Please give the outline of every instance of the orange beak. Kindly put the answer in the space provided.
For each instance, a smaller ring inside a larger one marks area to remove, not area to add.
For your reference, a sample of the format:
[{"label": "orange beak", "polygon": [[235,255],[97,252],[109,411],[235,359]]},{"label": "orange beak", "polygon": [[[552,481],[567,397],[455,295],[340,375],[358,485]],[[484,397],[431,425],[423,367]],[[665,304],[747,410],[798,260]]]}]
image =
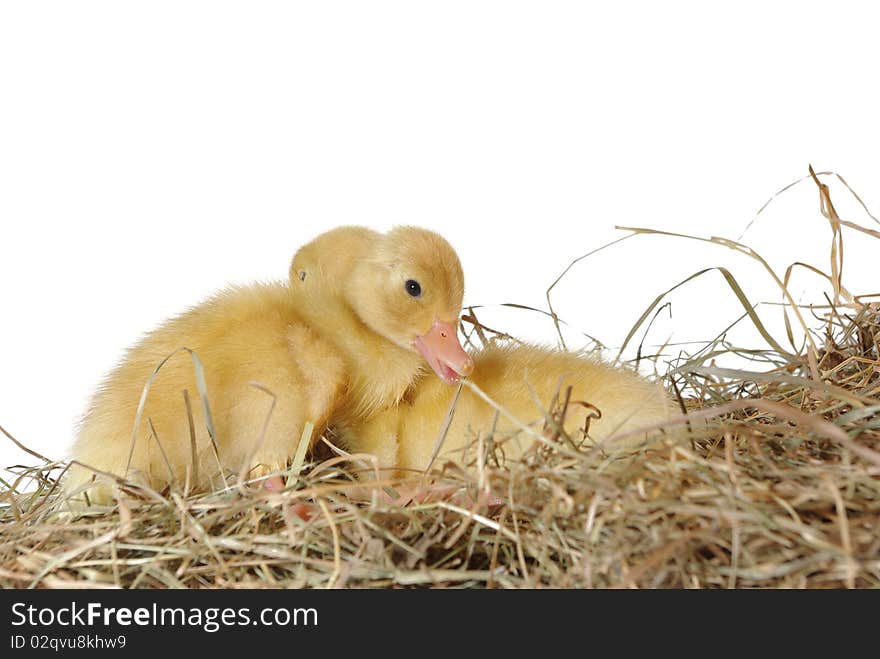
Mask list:
[{"label": "orange beak", "polygon": [[449,323],[436,321],[431,329],[424,335],[416,337],[413,343],[414,346],[440,378],[446,383],[452,385],[459,382],[461,376],[467,376],[473,371],[474,365],[473,360],[463,349],[458,339],[456,327]]}]

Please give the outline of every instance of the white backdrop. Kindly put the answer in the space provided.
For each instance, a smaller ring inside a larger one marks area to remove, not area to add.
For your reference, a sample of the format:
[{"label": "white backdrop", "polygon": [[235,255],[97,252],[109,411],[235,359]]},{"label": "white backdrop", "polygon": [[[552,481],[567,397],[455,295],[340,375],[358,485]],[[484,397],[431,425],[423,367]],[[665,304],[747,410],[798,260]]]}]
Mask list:
[{"label": "white backdrop", "polygon": [[[544,291],[570,260],[620,236],[616,224],[737,238],[770,194],[807,173],[807,164],[841,173],[874,211],[880,210],[876,11],[863,2],[676,2],[238,2],[11,2],[0,4],[0,425],[37,450],[61,458],[93,386],[140,334],[227,283],[284,277],[293,250],[326,228],[352,222],[382,229],[406,222],[441,231],[459,250],[467,277],[466,304],[513,302],[545,308]],[[728,265],[754,300],[779,301],[779,293],[753,263],[720,247],[664,238],[636,237],[578,264],[559,287],[554,305],[571,324],[615,347],[653,297],[702,267]],[[799,258],[828,270],[828,223],[819,215],[816,186],[807,180],[778,198],[743,237],[778,269]],[[655,324],[652,342],[710,339],[742,312],[719,275],[713,272],[675,294],[671,311]],[[880,292],[876,264],[879,242],[847,233],[845,283],[860,293]],[[535,340],[554,341],[553,325],[527,312],[490,314],[495,324]],[[873,224],[838,184],[833,197],[844,218]],[[800,275],[795,289],[804,301],[822,301],[818,278]],[[0,466],[33,461],[0,436]],[[778,320],[778,309],[762,306],[761,313]]]}]

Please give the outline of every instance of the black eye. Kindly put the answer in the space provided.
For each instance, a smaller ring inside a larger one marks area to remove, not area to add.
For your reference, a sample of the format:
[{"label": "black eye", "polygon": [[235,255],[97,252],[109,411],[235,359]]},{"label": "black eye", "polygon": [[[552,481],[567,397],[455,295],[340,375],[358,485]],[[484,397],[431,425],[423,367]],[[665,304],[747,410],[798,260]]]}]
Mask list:
[{"label": "black eye", "polygon": [[406,281],[405,286],[407,293],[413,297],[419,297],[421,294],[421,285],[416,281],[411,279]]}]

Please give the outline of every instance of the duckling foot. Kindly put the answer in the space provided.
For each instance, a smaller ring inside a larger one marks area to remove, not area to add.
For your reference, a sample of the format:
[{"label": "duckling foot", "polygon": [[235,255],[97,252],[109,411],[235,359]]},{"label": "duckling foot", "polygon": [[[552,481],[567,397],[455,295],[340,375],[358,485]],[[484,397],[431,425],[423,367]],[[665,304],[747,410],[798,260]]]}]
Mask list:
[{"label": "duckling foot", "polygon": [[[304,521],[308,521],[315,515],[315,506],[311,504],[299,502],[288,506],[289,511]],[[284,490],[285,486],[283,478],[279,475],[273,475],[265,479],[262,484],[262,489],[270,493],[278,493]]]},{"label": "duckling foot", "polygon": [[276,475],[270,477],[263,481],[263,489],[270,492],[279,492],[283,490],[285,486],[283,479],[280,476]]},{"label": "duckling foot", "polygon": [[289,511],[304,521],[310,521],[315,514],[316,510],[314,505],[305,503],[295,503],[289,507]]},{"label": "duckling foot", "polygon": [[418,485],[396,488],[397,495],[396,499],[383,491],[383,496],[388,503],[397,506],[405,506],[411,503],[419,504],[428,502],[445,500],[460,505],[471,505],[475,503],[491,508],[506,504],[506,499],[496,496],[490,492],[483,493],[476,499],[462,491],[458,485],[422,484]]},{"label": "duckling foot", "polygon": [[390,492],[386,490],[380,490],[380,499],[387,504],[398,507],[403,507],[410,504],[420,504],[429,501],[439,501],[450,497],[458,488],[449,486],[440,486],[432,484],[417,484],[415,485],[404,485],[398,486],[392,491],[394,495]]},{"label": "duckling foot", "polygon": [[247,478],[249,485],[258,491],[262,491],[276,493],[283,491],[285,487],[285,479],[280,473],[284,467],[284,463],[280,461],[272,463],[267,461],[263,463],[258,464],[249,471]]}]

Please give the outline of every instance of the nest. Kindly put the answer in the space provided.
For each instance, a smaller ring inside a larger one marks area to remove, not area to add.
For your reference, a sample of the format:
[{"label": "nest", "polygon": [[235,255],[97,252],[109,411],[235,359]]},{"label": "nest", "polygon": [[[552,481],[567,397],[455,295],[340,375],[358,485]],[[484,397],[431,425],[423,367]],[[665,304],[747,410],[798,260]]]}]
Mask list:
[{"label": "nest", "polygon": [[[744,305],[771,348],[757,350],[769,368],[747,371],[714,366],[719,355],[737,350],[720,339],[693,355],[684,355],[661,376],[680,405],[681,415],[656,429],[661,439],[612,471],[590,451],[556,450],[566,439],[548,430],[525,459],[511,465],[482,459],[475,466],[438,461],[431,474],[431,494],[412,500],[397,495],[425,481],[425,474],[414,474],[411,482],[389,481],[367,492],[350,459],[329,452],[333,437],[324,438],[315,454],[288,475],[288,488],[282,493],[260,493],[234,483],[218,493],[150,492],[133,484],[119,483],[115,505],[71,512],[57,482],[66,465],[31,452],[39,466],[17,468],[17,479],[0,489],[0,586],[61,588],[309,588],[313,587],[562,588],[626,587],[673,588],[868,588],[880,586],[880,304],[850,294],[840,283],[843,225],[880,239],[880,233],[839,219],[824,184],[810,170],[832,230],[831,271],[832,296],[823,310],[811,309],[818,325],[812,328],[789,297],[785,321],[804,326],[807,340],[802,350],[786,350],[763,327],[751,304]],[[497,338],[470,313],[471,330],[489,341]],[[737,242],[713,239],[754,259],[759,255]],[[631,331],[628,342],[660,302],[660,295]],[[771,272],[787,298],[787,279]],[[492,444],[491,436],[479,436],[480,447]],[[735,295],[742,293],[732,277],[728,280]]]}]

